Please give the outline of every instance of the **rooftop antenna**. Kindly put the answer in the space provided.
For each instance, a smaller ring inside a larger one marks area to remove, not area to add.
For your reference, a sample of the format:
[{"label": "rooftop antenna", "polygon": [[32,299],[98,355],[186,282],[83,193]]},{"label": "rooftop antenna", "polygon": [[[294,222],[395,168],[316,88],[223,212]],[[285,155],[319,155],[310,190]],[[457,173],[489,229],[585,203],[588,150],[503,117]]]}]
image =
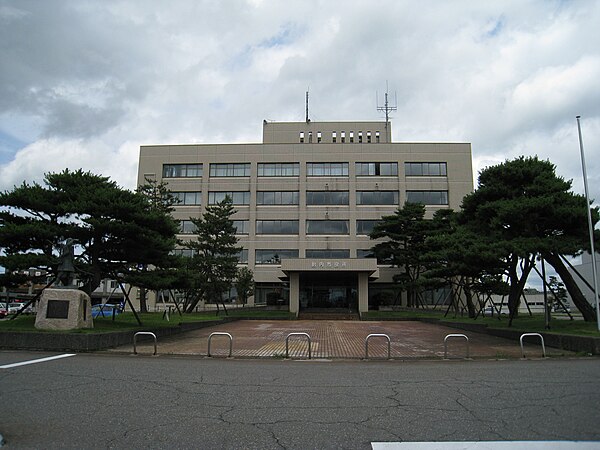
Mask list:
[{"label": "rooftop antenna", "polygon": [[386,129],[388,128],[389,118],[389,113],[393,111],[397,111],[397,97],[395,92],[395,103],[392,107],[388,101],[388,83],[386,79],[386,90],[384,98],[385,98],[384,104],[383,106],[379,106],[378,94],[376,92],[377,100],[377,111],[385,112],[386,119],[385,124]]},{"label": "rooftop antenna", "polygon": [[306,106],[306,123],[308,123],[310,122],[309,115],[309,91],[307,88],[306,95],[306,102],[305,100]]}]

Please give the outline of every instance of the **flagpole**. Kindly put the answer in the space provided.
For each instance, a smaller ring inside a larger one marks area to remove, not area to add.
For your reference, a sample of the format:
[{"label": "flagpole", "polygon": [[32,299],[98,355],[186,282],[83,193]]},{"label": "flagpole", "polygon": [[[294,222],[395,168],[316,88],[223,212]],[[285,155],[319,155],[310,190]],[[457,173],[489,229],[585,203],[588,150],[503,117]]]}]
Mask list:
[{"label": "flagpole", "polygon": [[587,207],[588,224],[590,240],[590,246],[592,261],[592,266],[594,289],[594,296],[596,307],[596,313],[598,329],[600,332],[600,310],[598,296],[598,286],[596,262],[596,258],[594,246],[594,227],[591,215],[591,207],[590,202],[586,168],[580,121],[580,116],[576,116],[577,122],[580,148],[584,183],[585,192]]}]

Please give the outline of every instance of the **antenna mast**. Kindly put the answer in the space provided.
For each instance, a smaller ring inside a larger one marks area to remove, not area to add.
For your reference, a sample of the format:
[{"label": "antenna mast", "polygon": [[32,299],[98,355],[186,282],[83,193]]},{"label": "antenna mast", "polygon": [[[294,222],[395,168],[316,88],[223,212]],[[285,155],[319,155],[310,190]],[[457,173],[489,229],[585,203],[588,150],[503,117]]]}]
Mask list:
[{"label": "antenna mast", "polygon": [[307,90],[306,93],[306,123],[308,123],[310,122],[309,115],[309,90]]},{"label": "antenna mast", "polygon": [[388,83],[386,80],[386,90],[384,98],[385,98],[384,105],[379,107],[378,96],[377,94],[377,111],[385,112],[386,119],[385,120],[385,125],[386,129],[388,128],[389,118],[389,113],[393,111],[397,111],[397,98],[395,94],[395,102],[394,106],[389,105],[388,98]]}]

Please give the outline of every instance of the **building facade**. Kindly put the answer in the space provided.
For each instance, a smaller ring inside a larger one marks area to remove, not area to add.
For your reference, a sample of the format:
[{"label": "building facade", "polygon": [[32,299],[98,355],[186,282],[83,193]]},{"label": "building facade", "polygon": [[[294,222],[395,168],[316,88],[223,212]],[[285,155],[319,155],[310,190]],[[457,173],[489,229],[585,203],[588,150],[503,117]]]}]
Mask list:
[{"label": "building facade", "polygon": [[[391,124],[384,122],[303,122],[281,123],[263,121],[263,143],[237,144],[150,145],[141,147],[138,177],[140,185],[147,178],[163,180],[180,200],[173,216],[180,221],[180,240],[193,238],[194,229],[189,217],[199,217],[207,205],[215,204],[229,195],[236,210],[233,218],[242,251],[239,262],[254,271],[256,287],[253,303],[286,306],[295,313],[305,310],[348,310],[364,312],[393,291],[392,277],[396,269],[379,265],[369,252],[374,243],[368,235],[377,221],[384,215],[389,215],[406,202],[425,203],[428,218],[439,208],[459,209],[463,196],[473,190],[471,148],[469,143],[396,143],[391,141]],[[190,253],[183,247],[179,252]]]}]

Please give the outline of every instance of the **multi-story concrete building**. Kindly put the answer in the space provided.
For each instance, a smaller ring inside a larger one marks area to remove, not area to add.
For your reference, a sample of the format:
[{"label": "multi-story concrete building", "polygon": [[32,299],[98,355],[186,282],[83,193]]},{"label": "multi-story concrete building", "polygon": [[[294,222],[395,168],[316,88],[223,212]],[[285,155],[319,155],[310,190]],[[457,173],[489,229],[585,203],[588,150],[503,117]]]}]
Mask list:
[{"label": "multi-story concrete building", "polygon": [[233,218],[241,247],[240,262],[254,271],[256,288],[254,304],[288,304],[291,312],[297,312],[314,308],[347,309],[363,312],[369,309],[369,300],[392,288],[392,276],[397,269],[378,265],[375,259],[369,257],[373,244],[368,235],[382,215],[389,215],[406,202],[420,202],[426,205],[428,217],[438,208],[458,208],[464,195],[473,189],[471,150],[469,143],[395,143],[391,141],[391,124],[383,122],[309,122],[278,123],[263,121],[263,143],[245,144],[229,144],[153,145],[141,147],[138,180],[141,184],[147,176],[167,182],[169,187],[181,201],[173,214],[181,223],[181,239],[191,238],[194,231],[189,218],[199,216],[207,205],[215,204],[227,195],[232,198],[236,211]]}]

